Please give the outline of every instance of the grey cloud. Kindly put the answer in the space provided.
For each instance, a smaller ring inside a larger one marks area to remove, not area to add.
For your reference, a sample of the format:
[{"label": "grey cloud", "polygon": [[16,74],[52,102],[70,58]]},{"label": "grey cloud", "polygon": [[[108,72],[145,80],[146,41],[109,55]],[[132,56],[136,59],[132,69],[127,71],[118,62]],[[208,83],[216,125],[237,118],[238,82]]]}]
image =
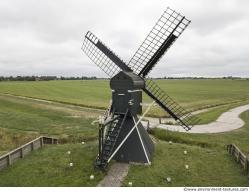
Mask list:
[{"label": "grey cloud", "polygon": [[62,75],[71,76],[90,75],[105,76],[105,74],[86,57],[80,49],[84,35],[88,30],[92,31],[123,59],[128,62],[167,5],[178,10],[192,20],[191,24],[151,73],[150,76],[179,76],[183,75],[206,76],[224,76],[228,75],[241,76],[249,76],[248,54],[249,44],[249,28],[248,24],[249,16],[248,8],[249,4],[248,0],[191,0],[187,1],[181,0],[169,0],[165,2],[160,0],[136,1],[107,0],[103,1],[99,0],[76,0],[72,1],[66,0],[41,1],[27,0],[1,0],[0,5],[0,75]]}]

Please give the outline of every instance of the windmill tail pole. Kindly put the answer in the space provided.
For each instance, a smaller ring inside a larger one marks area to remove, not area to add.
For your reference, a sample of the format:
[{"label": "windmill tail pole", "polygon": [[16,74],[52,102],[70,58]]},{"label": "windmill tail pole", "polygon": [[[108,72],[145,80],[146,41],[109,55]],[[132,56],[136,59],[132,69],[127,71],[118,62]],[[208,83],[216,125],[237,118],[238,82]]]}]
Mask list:
[{"label": "windmill tail pole", "polygon": [[128,138],[132,132],[137,126],[148,112],[149,112],[150,108],[154,105],[155,101],[153,101],[146,110],[143,114],[135,124],[131,130],[129,132],[124,139],[115,150],[109,159],[108,160],[108,164],[114,156],[122,146],[124,143]]}]

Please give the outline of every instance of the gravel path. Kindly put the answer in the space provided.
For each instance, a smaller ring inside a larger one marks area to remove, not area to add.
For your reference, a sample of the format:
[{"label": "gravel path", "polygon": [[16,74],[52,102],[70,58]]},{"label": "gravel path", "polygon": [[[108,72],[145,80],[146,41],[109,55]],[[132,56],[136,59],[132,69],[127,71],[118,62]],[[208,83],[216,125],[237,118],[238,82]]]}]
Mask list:
[{"label": "gravel path", "polygon": [[[220,115],[218,119],[215,121],[208,124],[198,125],[194,126],[190,131],[187,132],[191,133],[214,133],[227,132],[236,129],[240,128],[244,125],[244,121],[239,118],[239,115],[244,112],[248,110],[249,110],[249,104],[241,106],[232,109]],[[159,124],[155,124],[150,126],[153,128],[155,128],[155,127],[172,131],[186,132],[181,126],[171,125]]]},{"label": "gravel path", "polygon": [[97,186],[98,187],[120,187],[122,184],[122,182],[127,174],[128,174],[129,166],[129,164],[123,163],[119,163],[115,162],[117,163],[113,164],[108,172],[108,173],[104,178]]}]

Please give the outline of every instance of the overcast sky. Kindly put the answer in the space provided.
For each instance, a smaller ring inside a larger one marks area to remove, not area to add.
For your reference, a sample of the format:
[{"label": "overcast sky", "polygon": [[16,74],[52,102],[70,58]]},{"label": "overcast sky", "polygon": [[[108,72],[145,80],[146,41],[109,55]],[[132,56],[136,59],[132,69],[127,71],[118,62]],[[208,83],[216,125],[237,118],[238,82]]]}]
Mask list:
[{"label": "overcast sky", "polygon": [[230,76],[228,75],[249,77],[249,0],[125,0],[0,0],[0,76],[19,75],[95,76],[104,77],[105,75],[95,64],[91,62],[81,50],[84,34],[89,30],[95,34],[125,61],[129,60],[167,6],[178,11],[192,21],[190,25],[160,61],[150,74],[150,76]]}]

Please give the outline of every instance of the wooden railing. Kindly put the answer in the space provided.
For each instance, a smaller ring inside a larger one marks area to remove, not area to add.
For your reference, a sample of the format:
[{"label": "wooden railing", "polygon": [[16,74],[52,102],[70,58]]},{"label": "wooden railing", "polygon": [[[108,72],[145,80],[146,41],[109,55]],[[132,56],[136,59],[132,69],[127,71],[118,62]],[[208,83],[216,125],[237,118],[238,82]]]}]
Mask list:
[{"label": "wooden railing", "polygon": [[44,144],[57,144],[58,142],[58,140],[53,138],[41,136],[19,147],[4,155],[0,157],[0,170],[1,170],[9,166],[18,160],[22,158],[34,150],[36,150],[43,147]]},{"label": "wooden railing", "polygon": [[229,144],[228,146],[227,144],[227,149],[230,155],[231,153],[232,157],[233,155],[234,157],[238,163],[240,163],[246,172],[249,177],[249,160],[245,154],[241,152],[241,150],[234,144]]}]

